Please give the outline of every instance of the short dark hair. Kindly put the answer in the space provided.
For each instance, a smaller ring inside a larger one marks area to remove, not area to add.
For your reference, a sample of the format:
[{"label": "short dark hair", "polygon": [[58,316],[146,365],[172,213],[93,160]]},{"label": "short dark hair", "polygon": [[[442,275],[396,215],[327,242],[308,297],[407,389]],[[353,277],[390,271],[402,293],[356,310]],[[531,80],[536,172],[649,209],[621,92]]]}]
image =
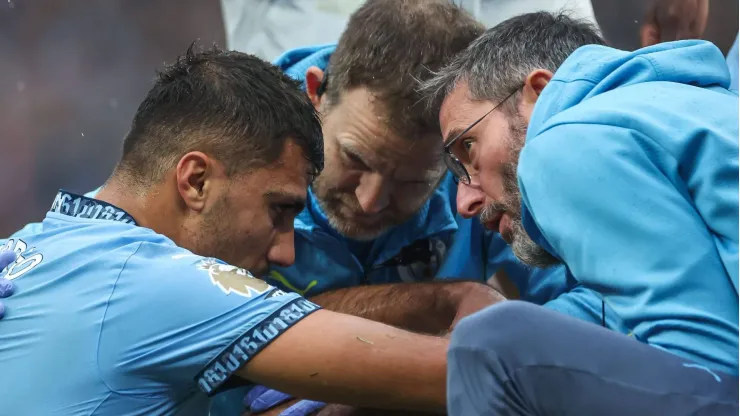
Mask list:
[{"label": "short dark hair", "polygon": [[390,127],[405,136],[410,132],[438,132],[438,113],[425,108],[418,90],[418,82],[428,78],[481,34],[485,28],[465,11],[448,0],[368,0],[352,14],[329,62],[327,92],[330,104],[339,102],[341,92],[357,87],[366,87],[380,99],[390,123]]},{"label": "short dark hair", "polygon": [[[422,89],[426,95],[430,106],[436,107],[443,98],[450,93],[458,82],[467,82],[472,100],[488,100],[494,102],[499,102],[521,87],[528,74],[535,69],[546,69],[555,73],[569,55],[582,46],[590,44],[606,44],[597,29],[589,22],[571,18],[565,13],[536,12],[513,17],[488,30],[431,79],[423,84]],[[510,104],[501,108],[510,110],[514,108],[516,100],[510,100]]]},{"label": "short dark hair", "polygon": [[323,143],[319,116],[307,96],[299,88],[299,84],[285,75],[276,67],[252,55],[214,48],[195,53],[193,43],[184,55],[179,57],[175,63],[158,72],[156,81],[137,111],[123,145],[123,154],[117,170],[125,172],[126,176],[143,185],[159,182],[166,171],[174,167],[186,152],[198,150],[210,155],[223,163],[229,175],[268,165],[275,162],[281,155],[286,141],[292,139],[302,150],[312,169],[311,175],[318,175],[323,168]]}]

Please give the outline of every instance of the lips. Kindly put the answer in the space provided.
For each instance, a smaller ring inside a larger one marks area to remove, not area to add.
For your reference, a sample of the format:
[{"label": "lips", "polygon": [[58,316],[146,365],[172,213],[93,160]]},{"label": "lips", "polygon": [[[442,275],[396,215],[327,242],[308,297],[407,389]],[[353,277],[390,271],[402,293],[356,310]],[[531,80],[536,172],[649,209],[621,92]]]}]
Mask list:
[{"label": "lips", "polygon": [[482,221],[482,223],[486,229],[493,231],[499,231],[501,219],[503,215],[504,211],[496,211],[494,215],[490,216],[492,218],[487,218]]}]

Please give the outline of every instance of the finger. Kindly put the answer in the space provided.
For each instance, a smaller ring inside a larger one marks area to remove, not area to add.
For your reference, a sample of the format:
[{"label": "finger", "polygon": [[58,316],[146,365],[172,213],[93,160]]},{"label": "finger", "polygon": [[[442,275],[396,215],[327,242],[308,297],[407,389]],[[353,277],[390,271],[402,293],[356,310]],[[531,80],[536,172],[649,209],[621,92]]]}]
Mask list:
[{"label": "finger", "polygon": [[660,39],[660,32],[657,19],[655,6],[652,6],[647,12],[643,19],[643,23],[640,29],[640,35],[642,48],[659,43]]},{"label": "finger", "polygon": [[287,401],[292,399],[292,396],[275,390],[269,390],[261,395],[253,401],[250,407],[250,411],[257,413],[266,411]]},{"label": "finger", "polygon": [[660,33],[657,27],[652,25],[644,25],[641,29],[640,34],[642,47],[646,47],[654,45],[660,42]]},{"label": "finger", "polygon": [[246,396],[245,396],[243,400],[243,404],[248,407],[260,396],[266,392],[271,389],[266,387],[258,385],[250,389]]},{"label": "finger", "polygon": [[661,41],[670,41],[700,38],[704,31],[708,14],[708,0],[673,0],[669,6],[658,12],[658,20],[659,22]]},{"label": "finger", "polygon": [[314,401],[304,400],[299,402],[282,412],[279,416],[307,416],[325,407],[327,403]]},{"label": "finger", "polygon": [[701,38],[705,31],[707,24],[709,12],[709,0],[697,0],[697,10],[695,14],[695,18],[693,27],[694,37],[697,38]]},{"label": "finger", "polygon": [[4,269],[7,266],[11,263],[15,261],[16,257],[16,255],[14,251],[4,251],[0,252],[0,270]]},{"label": "finger", "polygon": [[0,278],[0,298],[4,298],[8,297],[12,295],[14,291],[14,284],[10,280],[2,278]]}]

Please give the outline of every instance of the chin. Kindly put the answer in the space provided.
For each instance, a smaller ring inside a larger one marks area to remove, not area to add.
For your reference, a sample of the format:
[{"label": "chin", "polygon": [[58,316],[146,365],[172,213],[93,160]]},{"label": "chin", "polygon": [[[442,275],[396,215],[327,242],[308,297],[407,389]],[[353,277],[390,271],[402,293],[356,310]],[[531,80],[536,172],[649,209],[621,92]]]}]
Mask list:
[{"label": "chin", "polygon": [[359,241],[370,241],[379,237],[392,227],[384,225],[358,226],[347,221],[332,221],[330,218],[330,223],[334,229],[344,236]]},{"label": "chin", "polygon": [[359,225],[352,221],[339,215],[333,214],[327,214],[327,217],[331,226],[343,236],[360,241],[368,241],[376,239],[394,226],[385,222],[378,222],[377,224]]}]

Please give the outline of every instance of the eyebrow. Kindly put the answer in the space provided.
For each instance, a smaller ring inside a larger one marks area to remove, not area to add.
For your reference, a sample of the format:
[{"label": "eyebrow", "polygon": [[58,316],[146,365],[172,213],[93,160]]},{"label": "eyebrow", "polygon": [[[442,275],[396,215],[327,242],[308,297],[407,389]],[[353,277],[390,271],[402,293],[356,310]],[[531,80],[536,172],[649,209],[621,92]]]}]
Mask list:
[{"label": "eyebrow", "polygon": [[339,144],[342,151],[346,153],[350,154],[359,159],[364,164],[370,168],[372,168],[376,165],[361,153],[363,152],[359,152],[355,146],[351,144],[345,143],[339,140]]},{"label": "eyebrow", "polygon": [[444,146],[448,146],[448,144],[451,144],[456,139],[468,130],[468,128],[463,129],[461,128],[453,128],[447,135],[444,141]]},{"label": "eyebrow", "polygon": [[445,148],[449,147],[462,136],[468,132],[472,129],[482,121],[490,114],[499,107],[500,104],[495,106],[473,122],[469,126],[464,129],[457,128],[453,128],[447,135],[445,140],[443,143]]}]

